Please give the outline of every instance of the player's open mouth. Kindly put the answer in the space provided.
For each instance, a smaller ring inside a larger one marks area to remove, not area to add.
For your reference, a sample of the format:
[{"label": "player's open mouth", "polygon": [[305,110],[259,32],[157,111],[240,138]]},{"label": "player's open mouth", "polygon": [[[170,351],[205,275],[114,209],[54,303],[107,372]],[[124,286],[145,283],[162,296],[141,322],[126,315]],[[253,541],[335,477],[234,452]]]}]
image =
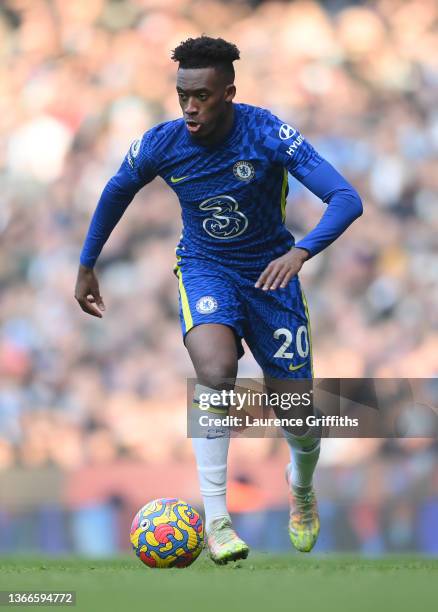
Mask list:
[{"label": "player's open mouth", "polygon": [[187,120],[186,123],[187,129],[188,129],[190,133],[194,133],[198,132],[201,127],[201,124],[191,120]]}]

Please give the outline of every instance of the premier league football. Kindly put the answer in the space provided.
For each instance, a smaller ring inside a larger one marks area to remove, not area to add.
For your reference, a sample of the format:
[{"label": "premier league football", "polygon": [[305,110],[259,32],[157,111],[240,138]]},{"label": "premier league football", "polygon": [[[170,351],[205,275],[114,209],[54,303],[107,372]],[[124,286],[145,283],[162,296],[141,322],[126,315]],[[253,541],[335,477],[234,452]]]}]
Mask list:
[{"label": "premier league football", "polygon": [[153,568],[187,567],[192,564],[202,551],[204,531],[202,519],[198,512],[185,502],[177,499],[157,499],[148,503],[139,510],[132,523],[130,535],[132,546],[138,558],[146,565]]}]

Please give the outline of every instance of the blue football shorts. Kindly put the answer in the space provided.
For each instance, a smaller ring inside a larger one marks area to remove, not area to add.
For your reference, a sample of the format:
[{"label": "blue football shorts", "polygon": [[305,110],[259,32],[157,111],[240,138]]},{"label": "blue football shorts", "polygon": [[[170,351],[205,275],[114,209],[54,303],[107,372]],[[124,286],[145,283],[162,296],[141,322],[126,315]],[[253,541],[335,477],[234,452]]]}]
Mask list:
[{"label": "blue football shorts", "polygon": [[292,279],[286,288],[266,292],[254,287],[255,280],[215,262],[191,258],[178,258],[175,273],[179,282],[179,313],[183,337],[196,325],[214,323],[227,325],[234,330],[238,347],[239,359],[243,354],[242,338],[246,342],[259,366],[267,376],[280,379],[291,378],[313,378],[311,335],[308,306],[297,275]]}]

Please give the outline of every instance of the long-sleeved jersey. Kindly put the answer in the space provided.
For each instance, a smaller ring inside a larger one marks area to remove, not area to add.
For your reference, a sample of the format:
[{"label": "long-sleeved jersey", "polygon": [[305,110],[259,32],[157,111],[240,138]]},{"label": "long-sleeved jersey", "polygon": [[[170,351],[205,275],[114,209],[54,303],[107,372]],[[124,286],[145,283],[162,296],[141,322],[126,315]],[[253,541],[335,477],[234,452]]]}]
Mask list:
[{"label": "long-sleeved jersey", "polygon": [[81,264],[93,267],[107,239],[136,193],[158,175],[175,191],[181,205],[183,231],[176,254],[223,263],[238,270],[253,272],[262,271],[271,260],[287,252],[296,242],[284,223],[289,173],[328,205],[318,225],[294,246],[308,250],[312,257],[329,245],[362,213],[362,204],[357,192],[329,163],[322,158],[297,130],[264,109],[244,104],[234,104],[234,121],[231,130],[221,143],[210,147],[197,143],[189,133],[183,119],[166,122],[155,126],[133,143],[120,168],[105,187],[92,220],[81,255]]}]

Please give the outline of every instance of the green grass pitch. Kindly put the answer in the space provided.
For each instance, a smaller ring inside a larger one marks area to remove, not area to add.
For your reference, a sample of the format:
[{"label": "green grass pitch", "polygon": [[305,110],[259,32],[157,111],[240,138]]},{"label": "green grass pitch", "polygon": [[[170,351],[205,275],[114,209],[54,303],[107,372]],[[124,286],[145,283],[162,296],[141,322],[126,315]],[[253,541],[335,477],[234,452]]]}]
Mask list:
[{"label": "green grass pitch", "polygon": [[[107,611],[128,612],[140,610],[150,612],[172,611],[191,612],[273,612],[290,610],[308,612],[417,612],[437,609],[438,593],[438,559],[411,557],[390,557],[374,560],[357,557],[300,555],[251,554],[248,560],[217,568],[204,554],[192,567],[185,569],[155,570],[147,568],[133,557],[94,561],[79,559],[57,560],[28,559],[20,557],[0,558],[0,590],[76,590],[77,604],[73,607],[60,606],[42,607],[30,606],[13,606],[20,610],[57,609],[91,612]],[[14,609],[8,605],[2,609]]]}]

